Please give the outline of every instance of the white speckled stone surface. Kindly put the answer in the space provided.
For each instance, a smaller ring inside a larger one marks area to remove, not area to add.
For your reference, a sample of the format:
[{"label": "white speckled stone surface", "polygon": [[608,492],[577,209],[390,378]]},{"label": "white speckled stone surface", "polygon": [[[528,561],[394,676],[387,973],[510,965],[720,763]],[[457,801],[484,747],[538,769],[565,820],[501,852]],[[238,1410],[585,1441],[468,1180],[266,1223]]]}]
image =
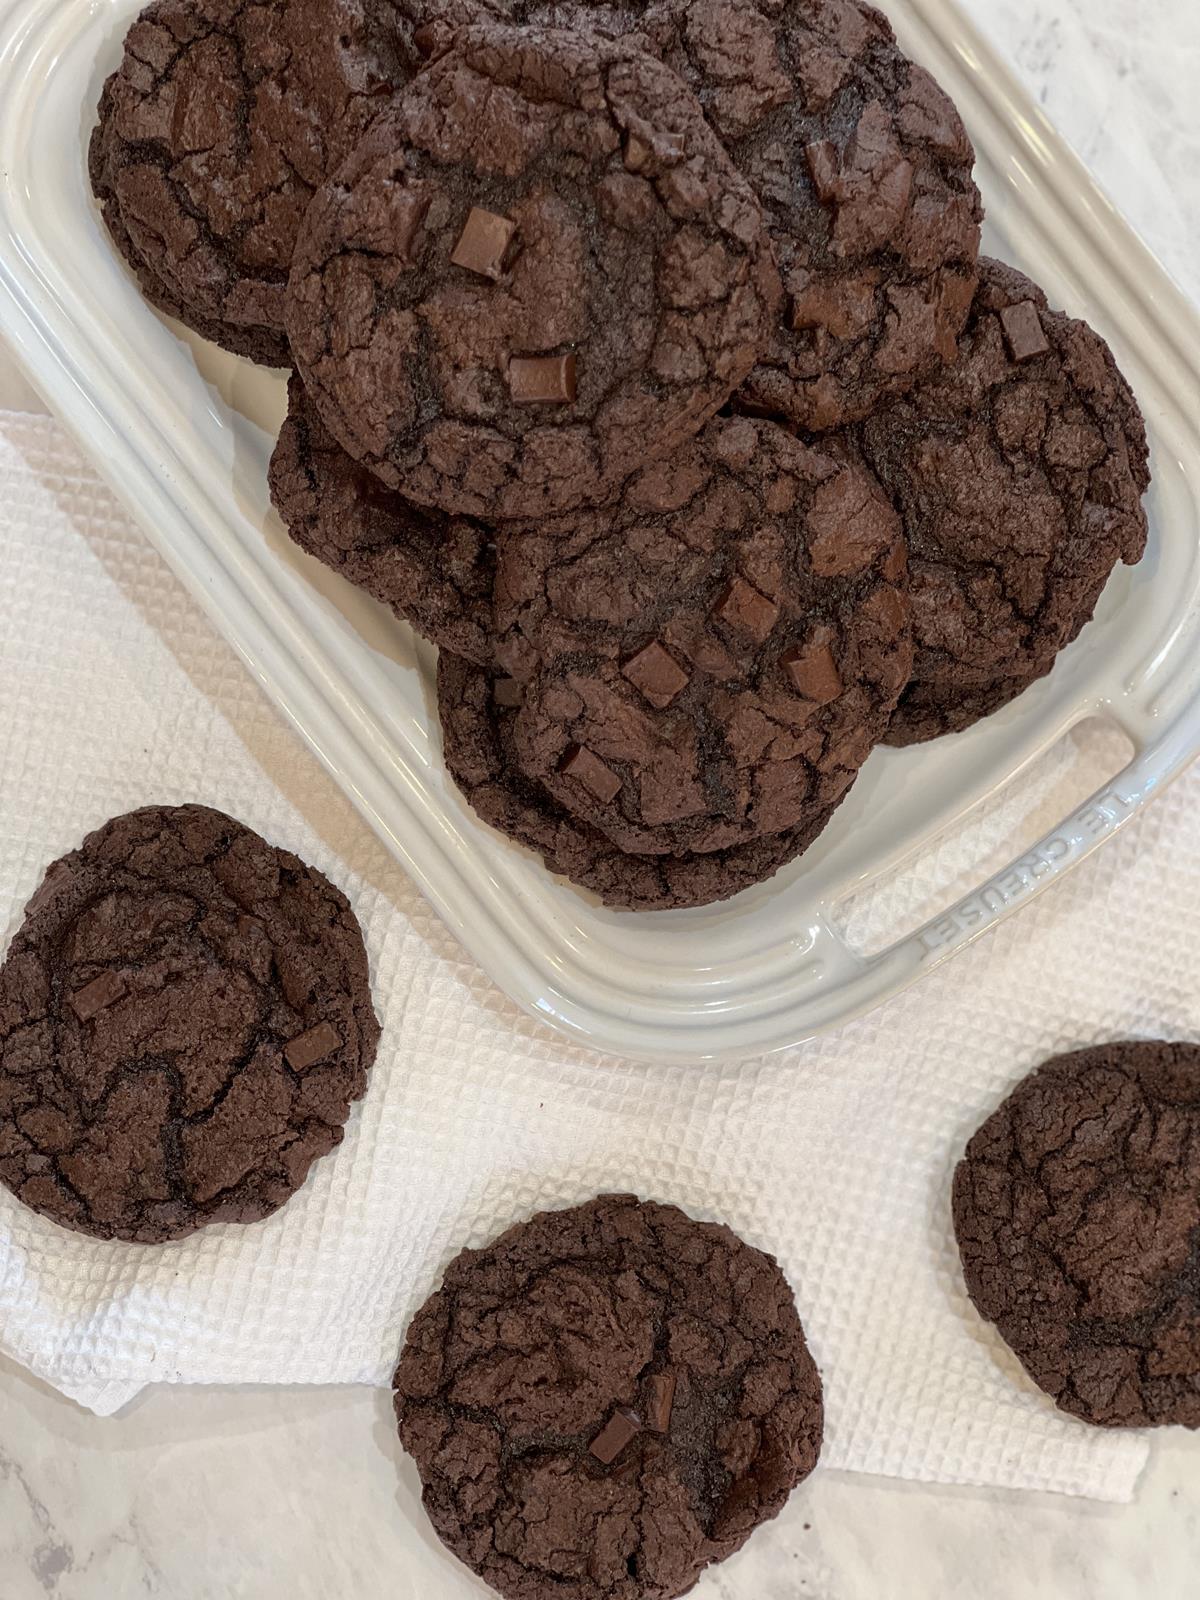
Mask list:
[{"label": "white speckled stone surface", "polygon": [[[140,1594],[184,1600],[469,1600],[485,1593],[442,1555],[421,1514],[413,1476],[394,1441],[387,1394],[365,1390],[152,1390],[115,1419],[88,1416],[11,1364],[0,1360],[0,1600],[120,1600]],[[1074,1600],[1181,1600],[1196,1594],[1200,1549],[1200,1440],[1163,1434],[1133,1507],[1110,1507],[1050,1497],[940,1490],[820,1472],[737,1560],[738,1592],[772,1600]],[[1189,295],[1200,298],[1200,0],[962,0]],[[0,407],[35,407],[37,402],[0,350]],[[718,1600],[728,1592],[718,1571],[696,1589],[697,1600]]]}]

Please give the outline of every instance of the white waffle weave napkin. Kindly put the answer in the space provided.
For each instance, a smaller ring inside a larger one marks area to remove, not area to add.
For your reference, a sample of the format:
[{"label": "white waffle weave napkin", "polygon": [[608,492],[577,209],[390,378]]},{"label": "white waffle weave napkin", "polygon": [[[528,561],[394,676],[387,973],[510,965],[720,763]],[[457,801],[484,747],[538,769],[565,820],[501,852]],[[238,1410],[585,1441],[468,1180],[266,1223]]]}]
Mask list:
[{"label": "white waffle weave napkin", "polygon": [[[826,1465],[913,1479],[1054,1490],[1115,1500],[1128,1499],[1148,1451],[1144,1438],[1095,1432],[1054,1412],[966,1302],[947,1216],[949,1174],[969,1132],[1019,1076],[1052,1051],[1115,1036],[1200,1034],[1200,973],[1192,938],[1200,892],[1200,778],[1185,781],[1090,863],[954,963],[868,1019],[787,1055],[722,1067],[646,1065],[592,1055],[525,1017],[477,971],[59,430],[47,420],[0,413],[0,929],[13,928],[45,865],[108,816],[147,803],[201,801],[226,810],[319,866],[348,892],[366,931],[384,1038],[367,1097],[353,1114],[344,1143],[279,1215],[253,1227],[221,1226],[164,1249],[98,1243],[54,1227],[0,1189],[0,1348],[85,1405],[107,1415],[149,1382],[386,1383],[407,1321],[453,1253],[536,1209],[625,1188],[722,1220],[779,1258],[793,1285],[827,1389]],[[938,850],[900,898],[886,893],[855,912],[860,937],[978,857],[979,837]],[[1025,806],[1063,815],[1061,757],[1054,758]],[[1066,757],[1096,763],[1106,752],[1085,737]]]}]

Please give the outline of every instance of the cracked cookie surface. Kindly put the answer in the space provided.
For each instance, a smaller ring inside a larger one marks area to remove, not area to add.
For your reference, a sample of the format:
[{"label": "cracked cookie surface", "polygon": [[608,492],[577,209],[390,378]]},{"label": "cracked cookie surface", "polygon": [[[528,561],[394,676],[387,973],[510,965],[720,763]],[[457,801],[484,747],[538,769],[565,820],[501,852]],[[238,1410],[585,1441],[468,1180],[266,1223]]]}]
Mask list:
[{"label": "cracked cookie surface", "polygon": [[837,805],[812,815],[803,827],[767,836],[722,851],[634,856],[622,851],[604,834],[569,813],[521,769],[512,742],[520,685],[443,651],[438,662],[438,705],[446,767],[477,815],[501,833],[541,855],[548,869],[597,894],[605,904],[635,911],[691,909],[721,901],[764,882],[805,851],[825,827]]},{"label": "cracked cookie surface", "polygon": [[452,10],[441,0],[435,0],[430,9],[434,13],[426,30],[427,49],[431,58],[452,47],[455,32],[467,25],[500,23],[525,28],[549,28],[574,32],[590,32],[612,41],[633,38],[640,47],[652,49],[652,43],[642,30],[648,0],[457,0]]},{"label": "cracked cookie surface", "polygon": [[232,351],[278,366],[289,361],[283,327],[283,292],[300,221],[315,190],[356,144],[390,93],[422,65],[411,34],[426,12],[421,0],[157,0],[137,17],[126,36],[122,63],[104,86],[90,154],[91,179],[117,245],[155,303]]},{"label": "cracked cookie surface", "polygon": [[62,1225],[100,1238],[157,1243],[181,1237],[210,1222],[255,1222],[277,1209],[302,1185],[313,1162],[338,1145],[352,1102],[363,1094],[379,1036],[361,932],[345,897],[318,872],[220,812],[188,805],[146,808],[111,820],[49,868],[0,967],[0,1179],[21,1201]]},{"label": "cracked cookie surface", "polygon": [[1085,626],[1115,565],[1139,561],[1146,545],[1147,521],[1141,498],[1150,482],[1145,426],[1136,402],[1103,339],[1084,323],[1052,310],[1041,290],[1013,268],[985,259],[978,294],[956,364],[937,380],[870,419],[860,430],[864,451],[903,516],[909,549],[916,649],[912,680],[893,719],[887,742],[906,745],[962,729],[1006,703],[1051,669],[1057,655]]},{"label": "cracked cookie surface", "polygon": [[499,660],[525,687],[513,734],[519,761],[562,805],[628,851],[650,854],[717,851],[803,826],[838,801],[883,733],[908,676],[912,658],[904,548],[898,519],[873,477],[842,439],[835,448],[809,447],[772,422],[717,418],[688,446],[633,478],[616,507],[497,532],[494,622]]},{"label": "cracked cookie surface", "polygon": [[775,1261],[718,1224],[696,1222],[674,1207],[607,1194],[574,1209],[538,1214],[479,1250],[466,1250],[449,1264],[441,1287],[414,1317],[395,1375],[394,1396],[402,1442],[421,1470],[426,1511],[445,1545],[508,1600],[671,1600],[689,1589],[706,1566],[733,1553],[816,1465],[823,1429],[821,1386],[787,1282]]},{"label": "cracked cookie surface", "polygon": [[470,27],[412,83],[315,199],[301,233],[287,296],[287,326],[302,377],[327,426],[344,448],[408,498],[449,512],[501,519],[547,515],[606,501],[635,469],[679,447],[730,396],[756,357],[777,309],[779,287],[760,208],[684,87],[662,64],[625,43],[551,30],[495,26]]},{"label": "cracked cookie surface", "polygon": [[1200,1046],[1122,1041],[1057,1057],[1022,1081],[972,1138],[954,1176],[952,1213],[968,1291],[979,1312],[993,1324],[1033,1379],[1065,1411],[1097,1426],[1200,1425]]},{"label": "cracked cookie surface", "polygon": [[434,643],[482,664],[493,660],[491,633],[493,561],[490,534],[479,523],[411,505],[348,455],[326,430],[296,374],[290,379],[288,413],[271,459],[269,481],[272,501],[293,540],[303,549],[375,597]]},{"label": "cracked cookie surface", "polygon": [[112,118],[114,75],[104,85],[89,146],[88,167],[91,185],[113,244],[134,275],[142,296],[154,307],[215,344],[262,365],[279,366],[289,360],[282,332],[259,327],[242,327],[207,316],[184,306],[162,277],[157,274],[136,247],[124,222],[109,175],[113,149]]}]

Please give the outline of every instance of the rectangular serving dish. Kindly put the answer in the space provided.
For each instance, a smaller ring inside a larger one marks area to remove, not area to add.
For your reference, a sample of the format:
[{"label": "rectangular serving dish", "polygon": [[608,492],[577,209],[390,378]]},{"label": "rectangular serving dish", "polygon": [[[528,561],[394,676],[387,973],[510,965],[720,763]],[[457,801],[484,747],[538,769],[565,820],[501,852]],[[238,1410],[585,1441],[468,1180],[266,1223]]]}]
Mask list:
[{"label": "rectangular serving dish", "polygon": [[[828,831],[799,863],[722,907],[638,916],[606,910],[476,821],[443,774],[432,706],[432,654],[386,611],[293,549],[267,504],[266,467],[284,404],[284,382],[189,337],[148,308],[108,242],[85,182],[85,152],[98,94],[139,0],[0,0],[0,325],[27,373],[225,636],[493,980],[528,1011],[596,1049],[644,1057],[737,1058],[797,1043],[867,1010],[937,966],[1065,873],[1125,824],[1200,752],[1200,454],[1195,399],[1200,392],[1200,319],[951,0],[891,0],[889,9],[905,47],[934,72],[957,101],[979,152],[979,180],[989,212],[987,247],[1030,272],[1057,303],[1089,318],[1111,341],[1147,412],[1154,452],[1150,550],[1139,568],[1114,575],[1095,620],[1042,684],[971,732],[921,749],[876,752]],[[971,892],[870,955],[850,946],[842,911],[1020,778],[1074,726],[1097,716],[1116,724],[1133,747],[1132,758],[1110,783],[999,872],[980,870]]]}]

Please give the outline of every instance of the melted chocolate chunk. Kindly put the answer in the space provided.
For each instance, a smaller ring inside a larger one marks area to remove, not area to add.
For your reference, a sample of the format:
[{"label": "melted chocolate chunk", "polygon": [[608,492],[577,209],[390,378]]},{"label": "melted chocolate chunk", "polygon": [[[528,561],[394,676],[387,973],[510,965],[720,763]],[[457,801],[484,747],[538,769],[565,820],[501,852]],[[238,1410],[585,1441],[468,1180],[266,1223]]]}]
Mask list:
[{"label": "melted chocolate chunk", "polygon": [[127,983],[122,973],[110,970],[102,973],[70,997],[70,1005],[81,1022],[86,1022],[124,996],[127,992]]},{"label": "melted chocolate chunk", "polygon": [[284,1046],[284,1055],[288,1064],[294,1071],[302,1072],[319,1062],[326,1060],[339,1049],[342,1042],[337,1029],[327,1022],[321,1022],[291,1040]]},{"label": "melted chocolate chunk", "polygon": [[648,1398],[646,1417],[646,1428],[658,1433],[667,1433],[669,1429],[677,1378],[674,1372],[665,1372],[651,1375],[646,1382]]}]

